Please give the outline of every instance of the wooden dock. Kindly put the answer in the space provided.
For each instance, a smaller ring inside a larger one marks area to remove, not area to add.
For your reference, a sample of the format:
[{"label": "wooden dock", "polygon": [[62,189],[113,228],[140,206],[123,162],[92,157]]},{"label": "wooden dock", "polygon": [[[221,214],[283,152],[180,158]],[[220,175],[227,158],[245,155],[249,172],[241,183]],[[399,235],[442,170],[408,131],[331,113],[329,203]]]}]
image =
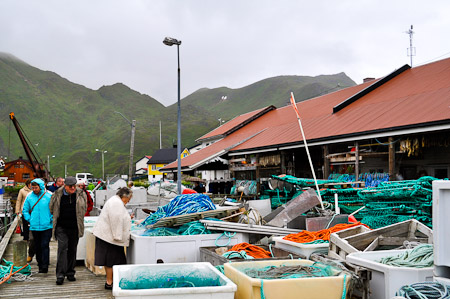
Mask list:
[{"label": "wooden dock", "polygon": [[[70,282],[66,279],[63,285],[56,285],[56,281],[55,270],[56,266],[57,244],[56,240],[50,243],[50,265],[48,274],[38,273],[38,267],[35,257],[31,263],[31,267],[32,271],[31,280],[22,282],[14,281],[10,283],[3,283],[0,287],[0,298],[114,298],[111,290],[104,290],[105,276],[96,276],[83,265],[77,265],[76,270],[76,281]],[[20,235],[14,233],[11,238],[9,244],[6,249],[5,254],[3,258],[9,261],[13,261],[13,248],[12,244],[23,239]]]}]

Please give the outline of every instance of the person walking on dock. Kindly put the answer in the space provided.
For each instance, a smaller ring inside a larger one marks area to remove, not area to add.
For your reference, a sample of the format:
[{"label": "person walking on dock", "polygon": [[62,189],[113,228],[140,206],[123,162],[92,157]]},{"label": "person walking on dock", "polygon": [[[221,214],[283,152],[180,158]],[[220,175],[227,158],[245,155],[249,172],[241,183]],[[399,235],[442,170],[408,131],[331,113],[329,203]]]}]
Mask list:
[{"label": "person walking on dock", "polygon": [[66,276],[69,281],[75,281],[76,252],[79,239],[84,233],[84,217],[86,210],[86,195],[83,190],[76,188],[77,181],[75,177],[67,177],[65,181],[65,186],[56,190],[51,198],[50,207],[50,211],[53,215],[53,233],[55,238],[58,242],[58,246],[56,272],[56,285],[62,285]]},{"label": "person walking on dock", "polygon": [[41,179],[34,179],[31,183],[32,192],[27,195],[22,211],[24,219],[30,223],[30,231],[32,232],[35,244],[35,249],[36,257],[39,269],[39,273],[47,273],[49,264],[50,252],[49,244],[51,239],[52,231],[52,222],[53,218],[50,212],[49,206],[51,197],[51,193],[46,191],[44,181]]},{"label": "person walking on dock", "polygon": [[82,190],[86,193],[87,201],[87,209],[85,215],[86,216],[90,216],[90,213],[93,209],[93,202],[92,198],[90,194],[86,188],[86,182],[83,180],[78,180],[76,187]]},{"label": "person walking on dock", "polygon": [[64,178],[61,177],[57,177],[56,180],[56,182],[51,185],[47,190],[53,193],[58,189],[64,185]]},{"label": "person walking on dock", "polygon": [[[21,234],[23,238],[28,244],[28,253],[27,262],[30,263],[35,254],[34,245],[34,240],[31,233],[29,229],[29,222],[22,218],[21,218],[22,226]],[[27,179],[24,188],[20,189],[16,203],[15,211],[18,216],[23,218],[22,212],[26,197],[31,191],[32,193],[31,187],[31,183],[32,179]]]},{"label": "person walking on dock", "polygon": [[105,266],[106,278],[105,289],[112,289],[113,277],[113,266],[127,263],[124,251],[124,247],[129,245],[131,225],[131,218],[125,206],[133,196],[133,191],[129,188],[122,186],[115,195],[107,200],[93,229],[93,233],[96,238],[95,249],[95,266]]}]

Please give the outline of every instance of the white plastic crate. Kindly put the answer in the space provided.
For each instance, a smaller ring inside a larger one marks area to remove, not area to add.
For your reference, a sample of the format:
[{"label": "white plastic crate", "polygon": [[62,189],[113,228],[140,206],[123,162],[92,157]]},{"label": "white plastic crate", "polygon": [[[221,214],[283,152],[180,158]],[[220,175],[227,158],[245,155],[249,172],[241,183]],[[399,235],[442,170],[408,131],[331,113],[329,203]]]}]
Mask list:
[{"label": "white plastic crate", "polygon": [[[113,267],[113,296],[116,298],[148,298],[171,299],[233,299],[237,286],[228,278],[217,270],[209,263],[182,263],[180,264],[132,265],[121,265]],[[178,278],[185,277],[194,281],[195,284],[195,279],[206,277],[219,282],[219,286],[188,287],[168,288],[121,289],[121,282],[122,279],[140,286],[139,280],[143,278],[156,283]]]},{"label": "white plastic crate", "polygon": [[85,239],[87,229],[93,228],[99,217],[97,216],[88,216],[84,217],[84,232],[83,237],[79,238],[78,244],[77,247],[77,252],[76,259],[79,260],[85,260],[86,258],[86,237]]},{"label": "white plastic crate", "polygon": [[450,227],[450,217],[448,216],[450,209],[450,181],[433,181],[432,185],[433,187],[433,232],[434,254],[435,274],[436,276],[450,278],[450,240],[448,232],[448,228]]},{"label": "white plastic crate", "polygon": [[329,243],[309,244],[307,244],[299,243],[287,240],[284,240],[283,237],[273,237],[272,240],[275,241],[275,247],[298,254],[306,256],[306,258],[310,258],[309,257],[312,253],[317,252],[328,253],[329,245]]},{"label": "white plastic crate", "polygon": [[450,278],[438,277],[434,277],[434,281],[442,284],[448,286],[446,287],[450,288]]},{"label": "white plastic crate", "polygon": [[183,235],[177,236],[140,236],[132,232],[131,235],[130,245],[127,250],[127,260],[128,264],[155,264],[159,261],[165,263],[175,263],[200,262],[200,247],[208,247],[220,245],[233,245],[244,242],[248,242],[248,234],[244,233],[237,233],[229,241],[229,237],[224,236],[216,242],[216,241],[222,234]]},{"label": "white plastic crate", "polygon": [[396,267],[379,263],[378,261],[385,257],[396,256],[410,250],[384,250],[382,251],[360,252],[351,253],[346,257],[346,261],[351,264],[364,267],[368,269],[372,272],[372,278],[370,282],[371,299],[380,299],[391,298],[395,296],[395,294],[402,286],[420,282],[431,281],[433,280],[433,267],[423,268],[401,267]]}]

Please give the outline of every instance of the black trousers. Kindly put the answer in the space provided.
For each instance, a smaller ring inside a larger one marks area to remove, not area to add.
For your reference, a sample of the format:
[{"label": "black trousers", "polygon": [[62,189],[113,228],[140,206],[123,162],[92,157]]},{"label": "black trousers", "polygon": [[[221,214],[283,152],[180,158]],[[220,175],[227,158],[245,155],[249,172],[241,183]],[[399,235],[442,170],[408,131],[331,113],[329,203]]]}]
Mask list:
[{"label": "black trousers", "polygon": [[35,244],[35,249],[36,257],[39,269],[48,269],[49,265],[50,251],[49,244],[51,239],[52,233],[52,229],[47,229],[49,230],[39,231],[32,231],[33,236]]},{"label": "black trousers", "polygon": [[64,228],[57,226],[55,230],[55,237],[58,242],[57,262],[56,269],[56,275],[57,279],[63,279],[67,276],[74,276],[75,274],[76,259],[77,247],[79,239],[78,234],[78,229],[70,229]]}]

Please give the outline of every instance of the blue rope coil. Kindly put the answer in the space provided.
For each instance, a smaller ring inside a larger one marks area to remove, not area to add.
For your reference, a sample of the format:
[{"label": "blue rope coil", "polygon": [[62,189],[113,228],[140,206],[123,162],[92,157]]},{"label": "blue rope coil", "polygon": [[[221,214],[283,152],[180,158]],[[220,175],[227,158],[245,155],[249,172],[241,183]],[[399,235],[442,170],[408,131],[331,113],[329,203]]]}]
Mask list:
[{"label": "blue rope coil", "polygon": [[141,224],[143,226],[151,225],[157,222],[162,218],[182,215],[195,213],[207,211],[212,210],[217,210],[214,204],[208,196],[204,194],[185,194],[183,195],[179,195],[173,199],[168,204],[158,208],[156,212],[149,215]]}]

